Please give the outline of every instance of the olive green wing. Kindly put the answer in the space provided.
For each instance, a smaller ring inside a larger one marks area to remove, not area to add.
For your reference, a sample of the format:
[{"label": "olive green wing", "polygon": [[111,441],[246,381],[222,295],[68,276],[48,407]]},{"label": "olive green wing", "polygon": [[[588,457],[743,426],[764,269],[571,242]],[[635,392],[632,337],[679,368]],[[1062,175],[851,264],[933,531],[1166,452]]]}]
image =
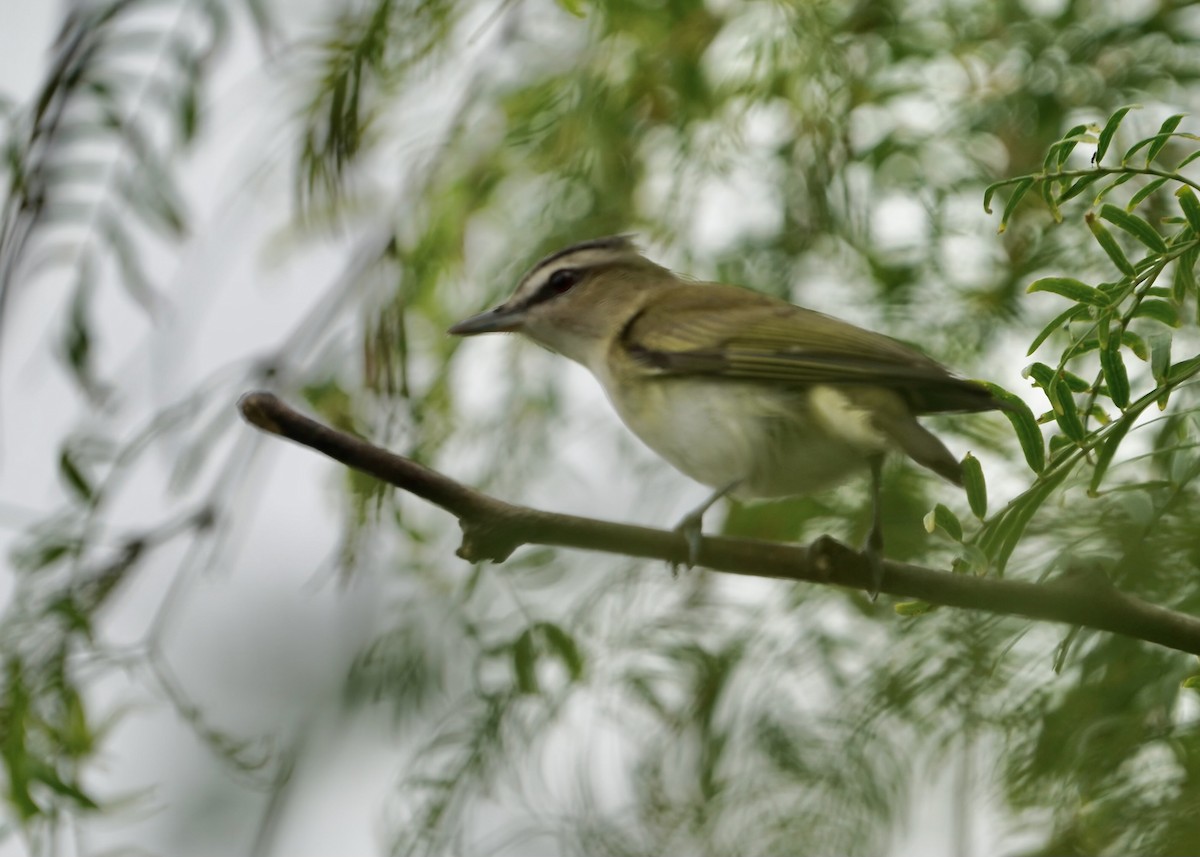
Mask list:
[{"label": "olive green wing", "polygon": [[770,297],[731,286],[688,284],[652,302],[626,326],[620,342],[634,365],[649,375],[702,375],[800,387],[823,384],[872,386],[893,390],[903,395],[916,413],[989,410],[1003,407],[983,386],[950,374],[944,367],[912,348],[893,339]]}]

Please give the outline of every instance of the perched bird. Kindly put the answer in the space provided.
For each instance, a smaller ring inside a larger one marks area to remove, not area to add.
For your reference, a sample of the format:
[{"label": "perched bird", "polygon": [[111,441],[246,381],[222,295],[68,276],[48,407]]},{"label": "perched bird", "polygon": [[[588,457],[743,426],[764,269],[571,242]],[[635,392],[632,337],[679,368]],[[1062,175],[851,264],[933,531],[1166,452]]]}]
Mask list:
[{"label": "perched bird", "polygon": [[958,486],[962,484],[961,465],[940,440],[917,422],[917,415],[952,412],[978,412],[1006,407],[983,386],[955,376],[927,356],[889,337],[749,289],[684,279],[643,256],[628,235],[579,242],[544,258],[522,277],[513,295],[500,306],[457,323],[448,330],[454,336],[513,331],[583,365],[598,379],[623,422],[649,447],[683,473],[717,491],[680,523],[693,563],[699,550],[702,515],[720,497],[763,498],[815,492],[868,468],[872,478],[873,526],[865,550],[873,571],[873,596],[883,581],[880,476],[884,455],[897,450]]}]

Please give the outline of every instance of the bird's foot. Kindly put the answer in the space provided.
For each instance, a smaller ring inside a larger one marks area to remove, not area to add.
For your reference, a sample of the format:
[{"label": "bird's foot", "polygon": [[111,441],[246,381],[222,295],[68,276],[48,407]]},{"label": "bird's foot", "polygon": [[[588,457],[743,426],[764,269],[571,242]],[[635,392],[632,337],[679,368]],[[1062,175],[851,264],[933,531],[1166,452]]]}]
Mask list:
[{"label": "bird's foot", "polygon": [[[690,569],[698,564],[702,540],[702,523],[704,514],[712,505],[735,489],[740,482],[740,479],[727,485],[714,492],[699,506],[687,514],[673,530],[684,538],[687,549],[686,568]],[[677,577],[680,563],[671,562],[672,575]]]},{"label": "bird's foot", "polygon": [[702,532],[703,508],[693,512],[684,517],[673,530],[684,538],[687,550],[685,563],[671,562],[672,575],[677,578],[680,564],[684,565],[685,569],[689,570],[698,563],[699,555],[703,536]]}]

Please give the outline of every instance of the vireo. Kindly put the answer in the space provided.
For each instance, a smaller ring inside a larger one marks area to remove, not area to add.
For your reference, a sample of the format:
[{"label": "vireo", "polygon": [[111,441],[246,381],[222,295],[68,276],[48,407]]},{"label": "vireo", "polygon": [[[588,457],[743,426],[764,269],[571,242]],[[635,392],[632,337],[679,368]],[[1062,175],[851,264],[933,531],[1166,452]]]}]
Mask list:
[{"label": "vireo", "polygon": [[655,452],[690,477],[717,490],[680,524],[693,562],[699,549],[702,514],[721,497],[764,498],[813,492],[832,485],[865,468],[872,477],[873,523],[865,551],[873,569],[873,596],[882,581],[880,474],[884,455],[897,450],[958,486],[962,484],[960,462],[915,417],[923,414],[984,411],[1006,407],[979,384],[955,376],[930,358],[891,338],[745,288],[686,280],[644,257],[628,236],[613,236],[578,243],[545,257],[523,276],[511,298],[498,307],[454,324],[448,332],[459,336],[513,331],[583,365],[598,379],[624,423]]}]

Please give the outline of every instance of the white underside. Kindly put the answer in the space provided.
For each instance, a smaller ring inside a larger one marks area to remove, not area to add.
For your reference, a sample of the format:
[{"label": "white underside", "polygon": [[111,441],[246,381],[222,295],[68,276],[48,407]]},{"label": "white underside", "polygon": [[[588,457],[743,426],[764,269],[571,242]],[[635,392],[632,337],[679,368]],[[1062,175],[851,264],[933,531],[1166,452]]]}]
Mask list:
[{"label": "white underside", "polygon": [[624,384],[609,373],[607,346],[603,340],[568,335],[553,325],[530,326],[527,335],[587,367],[598,378],[623,421],[645,444],[688,477],[719,490],[735,484],[734,496],[745,498],[783,496],[820,491],[865,467],[868,459],[895,447],[889,438],[873,426],[868,414],[835,387],[818,386],[802,390],[787,390],[760,384],[719,379],[641,376]]},{"label": "white underside", "polygon": [[742,382],[674,378],[646,379],[632,386],[601,382],[621,417],[643,442],[687,476],[718,489],[737,483],[733,495],[747,498],[792,495],[821,490],[865,466],[867,459],[893,447],[888,438],[872,426],[867,415],[835,388],[819,386],[805,391],[782,391]]}]

